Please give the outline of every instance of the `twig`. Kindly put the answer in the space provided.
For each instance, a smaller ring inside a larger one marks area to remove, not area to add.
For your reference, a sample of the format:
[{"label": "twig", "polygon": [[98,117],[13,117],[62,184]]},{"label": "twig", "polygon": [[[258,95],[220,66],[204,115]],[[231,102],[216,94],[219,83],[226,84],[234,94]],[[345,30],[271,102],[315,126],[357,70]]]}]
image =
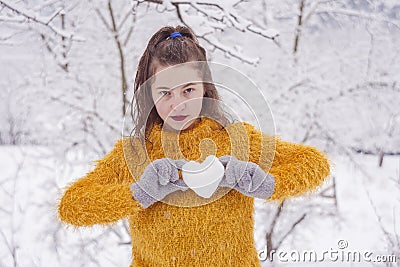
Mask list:
[{"label": "twig", "polygon": [[54,13],[44,20],[43,18],[38,17],[34,14],[30,14],[30,12],[16,6],[4,0],[0,0],[0,4],[6,7],[16,13],[24,17],[29,20],[33,21],[39,24],[43,25],[47,27],[56,34],[69,39],[72,39],[73,35],[72,33],[69,33],[53,26],[49,23],[64,9],[61,8],[57,9]]}]

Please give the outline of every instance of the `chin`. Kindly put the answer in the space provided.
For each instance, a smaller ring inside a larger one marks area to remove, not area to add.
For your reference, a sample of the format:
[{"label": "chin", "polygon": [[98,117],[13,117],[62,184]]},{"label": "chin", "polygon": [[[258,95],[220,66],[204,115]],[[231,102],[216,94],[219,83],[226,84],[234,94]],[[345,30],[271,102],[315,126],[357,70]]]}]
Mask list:
[{"label": "chin", "polygon": [[183,130],[187,128],[187,126],[184,127],[184,124],[178,124],[173,122],[171,123],[166,123],[164,126],[165,130],[170,131],[179,131]]},{"label": "chin", "polygon": [[180,122],[173,121],[169,123],[167,123],[168,129],[170,129],[176,131],[181,131],[190,128],[193,124],[194,120],[192,119],[188,119],[190,120],[187,120]]}]

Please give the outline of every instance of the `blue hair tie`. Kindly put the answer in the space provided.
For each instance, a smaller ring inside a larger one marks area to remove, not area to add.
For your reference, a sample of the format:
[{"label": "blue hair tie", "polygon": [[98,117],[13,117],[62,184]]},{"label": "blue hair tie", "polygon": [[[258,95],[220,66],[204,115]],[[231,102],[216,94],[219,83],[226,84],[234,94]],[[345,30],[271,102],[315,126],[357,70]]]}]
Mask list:
[{"label": "blue hair tie", "polygon": [[182,37],[182,35],[178,32],[174,32],[171,34],[170,35],[167,39],[173,39],[177,37]]}]

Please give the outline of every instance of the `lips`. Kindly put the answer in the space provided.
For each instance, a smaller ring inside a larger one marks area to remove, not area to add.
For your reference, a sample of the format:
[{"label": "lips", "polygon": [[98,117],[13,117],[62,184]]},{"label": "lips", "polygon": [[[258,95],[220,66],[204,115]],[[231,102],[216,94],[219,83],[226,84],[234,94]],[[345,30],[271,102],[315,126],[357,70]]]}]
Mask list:
[{"label": "lips", "polygon": [[176,121],[182,121],[188,117],[189,116],[185,116],[182,115],[178,116],[171,116],[172,119]]}]

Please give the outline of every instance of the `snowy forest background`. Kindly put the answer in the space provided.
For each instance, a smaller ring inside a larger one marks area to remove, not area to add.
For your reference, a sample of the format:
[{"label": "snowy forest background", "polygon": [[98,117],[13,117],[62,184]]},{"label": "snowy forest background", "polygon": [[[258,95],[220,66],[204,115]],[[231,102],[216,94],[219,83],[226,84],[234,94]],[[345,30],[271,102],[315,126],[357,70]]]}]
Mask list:
[{"label": "snowy forest background", "polygon": [[[102,158],[112,147],[121,134],[124,113],[132,97],[133,82],[139,59],[151,35],[164,26],[188,25],[192,28],[207,51],[209,60],[228,65],[244,73],[258,85],[268,100],[275,119],[276,131],[284,140],[316,146],[327,154],[334,163],[330,179],[316,195],[285,202],[281,209],[274,203],[263,205],[256,200],[255,227],[256,247],[290,251],[338,249],[338,240],[346,240],[349,250],[370,251],[377,255],[397,255],[397,262],[301,262],[296,266],[400,266],[400,3],[394,0],[380,0],[186,1],[163,0],[121,1],[34,0],[30,1],[0,0],[0,204],[0,266],[128,266],[131,260],[130,241],[127,221],[121,221],[113,227],[97,227],[82,229],[65,228],[56,217],[57,201],[66,185],[95,167],[94,160]],[[262,266],[288,266],[294,262],[263,261]]]}]

